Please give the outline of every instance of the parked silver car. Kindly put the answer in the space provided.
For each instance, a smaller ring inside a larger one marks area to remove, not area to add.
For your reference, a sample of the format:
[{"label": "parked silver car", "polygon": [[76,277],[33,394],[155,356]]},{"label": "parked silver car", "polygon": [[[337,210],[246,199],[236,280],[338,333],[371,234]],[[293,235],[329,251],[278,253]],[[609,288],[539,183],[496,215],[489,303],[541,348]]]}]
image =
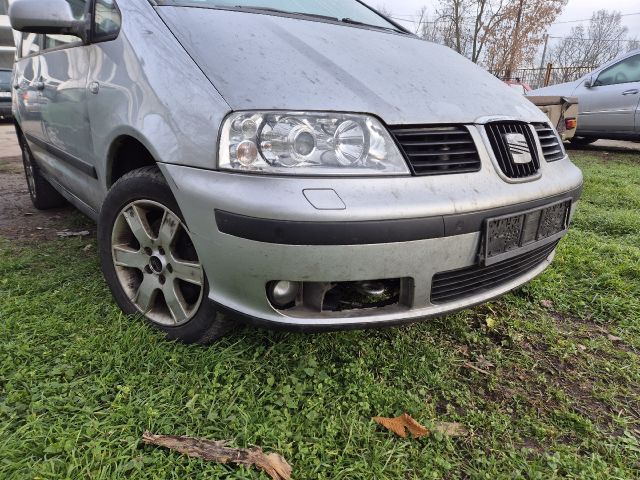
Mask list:
[{"label": "parked silver car", "polygon": [[527,95],[544,95],[574,97],[579,98],[579,114],[577,132],[571,143],[588,144],[600,139],[640,140],[640,50],[634,50],[604,65],[577,81],[551,86],[531,92]]},{"label": "parked silver car", "polygon": [[[16,129],[21,143],[31,196],[38,209],[59,205],[64,198],[98,221],[101,268],[118,304],[126,313],[140,315],[175,339],[198,343],[215,338],[241,318],[266,326],[306,330],[368,327],[413,321],[462,309],[504,294],[539,275],[551,262],[558,242],[566,232],[582,187],[582,172],[572,164],[547,117],[525,98],[448,48],[424,42],[357,0],[209,0],[196,2],[184,0],[14,0],[9,13],[14,29],[39,35],[36,43],[22,44],[14,81],[17,90]],[[38,109],[21,108],[23,93],[39,97]]]}]

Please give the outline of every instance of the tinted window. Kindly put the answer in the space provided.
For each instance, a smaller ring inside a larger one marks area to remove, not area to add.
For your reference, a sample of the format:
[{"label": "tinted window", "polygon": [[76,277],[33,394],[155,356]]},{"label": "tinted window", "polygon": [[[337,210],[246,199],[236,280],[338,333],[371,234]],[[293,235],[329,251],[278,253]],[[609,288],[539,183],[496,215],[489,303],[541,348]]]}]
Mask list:
[{"label": "tinted window", "polygon": [[107,38],[111,38],[117,35],[120,29],[121,23],[121,19],[119,11],[114,0],[97,0],[95,5],[94,24],[94,40],[99,40]]},{"label": "tinted window", "polygon": [[627,83],[632,82],[640,82],[640,55],[635,55],[603,71],[598,78],[596,85],[610,85]]},{"label": "tinted window", "polygon": [[45,43],[44,48],[49,49],[61,47],[79,43],[81,41],[78,37],[67,35],[56,35],[47,34],[45,37]]},{"label": "tinted window", "polygon": [[190,0],[159,0],[158,3],[166,5],[175,5],[200,4],[212,6],[227,7],[233,8],[238,6],[247,8],[254,7],[275,9],[293,13],[301,13],[322,15],[340,19],[346,18],[372,25],[388,28],[395,29],[395,26],[364,5],[355,0],[202,0],[198,1]]},{"label": "tinted window", "polygon": [[24,57],[29,55],[34,54],[39,52],[42,39],[42,35],[38,34],[30,33],[23,33],[23,36],[21,48],[21,56]]},{"label": "tinted window", "polygon": [[79,19],[83,18],[87,10],[88,0],[66,0],[70,6],[75,17]]}]

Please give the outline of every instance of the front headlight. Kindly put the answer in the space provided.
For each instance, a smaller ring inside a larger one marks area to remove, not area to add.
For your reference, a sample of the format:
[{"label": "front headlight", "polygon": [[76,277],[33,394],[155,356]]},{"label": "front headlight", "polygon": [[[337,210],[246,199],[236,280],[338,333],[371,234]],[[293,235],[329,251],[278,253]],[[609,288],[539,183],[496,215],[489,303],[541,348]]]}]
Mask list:
[{"label": "front headlight", "polygon": [[229,115],[222,128],[218,165],[220,169],[251,173],[298,175],[395,175],[410,174],[407,164],[387,130],[378,120],[371,116],[350,114],[302,112],[240,112]]}]

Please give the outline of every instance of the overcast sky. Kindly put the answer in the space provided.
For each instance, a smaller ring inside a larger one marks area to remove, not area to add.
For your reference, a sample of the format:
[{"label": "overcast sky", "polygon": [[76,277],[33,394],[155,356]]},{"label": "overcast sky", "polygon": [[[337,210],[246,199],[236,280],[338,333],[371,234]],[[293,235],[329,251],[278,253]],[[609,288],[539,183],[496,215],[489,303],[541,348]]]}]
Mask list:
[{"label": "overcast sky", "polygon": [[[590,18],[593,12],[599,9],[617,10],[624,14],[637,13],[638,15],[623,17],[623,22],[629,29],[630,35],[640,38],[640,0],[610,0],[606,2],[599,0],[569,0],[568,5],[557,21],[563,22],[586,19]],[[405,18],[414,14],[423,6],[428,6],[433,11],[434,7],[438,4],[438,0],[367,0],[373,6],[384,5],[397,16]],[[553,36],[560,36],[567,35],[570,31],[572,26],[578,25],[578,23],[558,23],[550,28],[549,33]],[[411,28],[411,23],[405,25]]]}]

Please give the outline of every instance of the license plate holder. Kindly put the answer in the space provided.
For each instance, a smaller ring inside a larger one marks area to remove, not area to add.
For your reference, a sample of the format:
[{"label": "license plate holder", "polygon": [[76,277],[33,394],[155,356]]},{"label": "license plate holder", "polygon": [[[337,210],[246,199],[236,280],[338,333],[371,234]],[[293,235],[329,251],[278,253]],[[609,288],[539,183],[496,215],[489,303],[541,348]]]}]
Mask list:
[{"label": "license plate holder", "polygon": [[485,223],[484,235],[480,255],[480,264],[487,266],[512,258],[560,239],[567,233],[571,211],[572,200],[567,199],[542,207],[522,212],[487,219]]},{"label": "license plate holder", "polygon": [[0,98],[11,98],[12,95],[11,92],[0,92]]}]

